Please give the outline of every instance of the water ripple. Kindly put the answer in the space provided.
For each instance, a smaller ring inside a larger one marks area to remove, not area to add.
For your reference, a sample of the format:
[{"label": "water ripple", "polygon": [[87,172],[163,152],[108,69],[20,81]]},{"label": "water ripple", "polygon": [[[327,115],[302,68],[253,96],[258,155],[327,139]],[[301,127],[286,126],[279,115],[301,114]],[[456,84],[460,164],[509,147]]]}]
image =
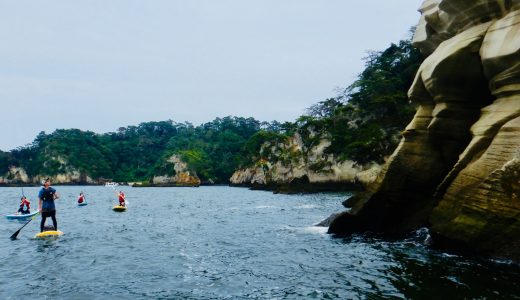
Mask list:
[{"label": "water ripple", "polygon": [[[103,187],[68,187],[56,187],[65,196],[57,202],[59,227],[66,234],[57,240],[45,241],[31,239],[38,230],[38,220],[27,226],[16,241],[8,241],[9,235],[20,227],[21,223],[1,220],[5,239],[0,245],[0,269],[0,299],[198,299],[339,299],[466,298],[518,299],[520,288],[518,267],[506,262],[495,262],[447,254],[429,249],[423,244],[428,231],[419,231],[408,239],[393,241],[358,235],[348,239],[334,238],[326,234],[327,228],[312,226],[332,213],[342,210],[341,202],[346,198],[344,194],[286,195],[228,187],[203,187],[195,189],[169,188],[124,188],[131,204],[125,213],[115,213],[110,208],[117,202],[111,190]],[[2,188],[4,215],[17,206],[19,188]],[[86,193],[90,205],[77,208],[75,198],[81,189]],[[33,201],[37,188],[25,188],[26,193]]]}]

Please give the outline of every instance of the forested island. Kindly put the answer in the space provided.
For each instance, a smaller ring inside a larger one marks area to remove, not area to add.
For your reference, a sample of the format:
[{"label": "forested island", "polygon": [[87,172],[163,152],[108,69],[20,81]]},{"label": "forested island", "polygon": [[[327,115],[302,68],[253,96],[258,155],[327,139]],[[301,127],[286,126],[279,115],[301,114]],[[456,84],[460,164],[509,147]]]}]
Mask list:
[{"label": "forested island", "polygon": [[[74,129],[59,129],[52,133],[41,132],[32,143],[9,152],[0,152],[0,174],[5,174],[0,180],[2,184],[36,183],[43,177],[50,176],[60,183],[95,184],[108,180],[137,183],[142,186],[155,185],[177,185],[228,184],[231,176],[233,184],[273,189],[289,186],[298,191],[322,185],[327,189],[353,188],[343,183],[357,183],[356,174],[375,166],[376,175],[379,166],[394,149],[400,138],[400,132],[413,116],[414,108],[408,101],[406,92],[422,59],[418,51],[413,48],[410,40],[403,40],[380,52],[371,52],[366,59],[366,67],[355,82],[343,90],[335,97],[319,102],[308,109],[307,113],[293,122],[261,122],[253,118],[231,117],[218,118],[210,122],[197,126],[187,122],[179,123],[173,121],[147,122],[135,126],[121,127],[117,131],[102,134]],[[332,165],[339,165],[348,161],[347,175],[340,174],[329,179]],[[309,173],[325,175],[324,179],[309,185]],[[260,181],[251,178],[259,165],[264,173]],[[279,176],[285,167],[292,174]],[[250,177],[243,175],[244,170],[253,170]],[[293,175],[295,167],[300,171]],[[315,154],[317,145],[321,149]]]},{"label": "forested island", "polygon": [[[234,175],[233,184],[275,189],[279,186],[293,185],[295,189],[308,188],[308,173],[330,174],[332,165],[347,162],[357,173],[384,162],[385,158],[394,150],[400,138],[400,133],[412,117],[415,109],[408,101],[406,93],[422,60],[420,53],[412,47],[410,40],[403,40],[379,52],[371,52],[366,59],[366,67],[355,82],[333,97],[319,102],[308,109],[307,113],[293,122],[262,122],[252,118],[227,116],[196,126],[187,122],[179,123],[171,120],[155,122],[145,122],[135,126],[122,127],[113,132],[100,134],[76,129],[59,129],[51,133],[41,132],[32,143],[8,152],[0,152],[0,174],[4,174],[0,179],[0,184],[38,183],[41,178],[51,176],[59,183],[69,184],[98,184],[106,181],[127,182],[143,186],[156,185],[172,185],[227,184]],[[259,165],[265,173],[262,182],[257,182],[240,175],[241,170],[256,169]],[[341,188],[342,183],[355,183],[355,175],[346,177],[341,175],[333,178],[331,189]],[[289,175],[279,179],[274,174],[284,167],[293,172]],[[304,168],[304,172],[294,172],[293,168]],[[321,149],[316,153],[317,145]]]}]

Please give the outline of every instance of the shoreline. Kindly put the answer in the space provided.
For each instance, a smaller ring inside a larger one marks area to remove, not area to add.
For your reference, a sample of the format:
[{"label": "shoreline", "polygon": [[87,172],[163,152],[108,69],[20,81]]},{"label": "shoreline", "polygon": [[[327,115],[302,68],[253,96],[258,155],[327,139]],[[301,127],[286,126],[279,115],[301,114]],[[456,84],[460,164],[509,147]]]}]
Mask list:
[{"label": "shoreline", "polygon": [[[355,183],[337,182],[328,182],[324,183],[300,183],[296,184],[292,183],[260,185],[261,184],[234,184],[230,183],[214,184],[187,185],[183,184],[146,184],[140,185],[124,183],[118,183],[118,186],[122,186],[136,188],[162,187],[197,188],[203,186],[224,186],[246,188],[251,190],[270,191],[276,194],[310,194],[326,192],[356,192],[363,191],[364,187],[360,184]],[[24,183],[22,184],[0,184],[0,188],[5,187],[19,188],[24,187],[41,187],[41,184],[29,183]],[[57,183],[52,186],[106,186],[103,184],[80,183]]]},{"label": "shoreline", "polygon": [[251,190],[258,190],[271,191],[275,194],[310,194],[326,192],[358,192],[364,190],[364,186],[359,183],[345,182],[333,182],[313,183],[295,182],[297,183],[290,182],[292,183],[273,183],[265,185],[263,184],[228,184],[232,187],[240,187],[247,188]]}]

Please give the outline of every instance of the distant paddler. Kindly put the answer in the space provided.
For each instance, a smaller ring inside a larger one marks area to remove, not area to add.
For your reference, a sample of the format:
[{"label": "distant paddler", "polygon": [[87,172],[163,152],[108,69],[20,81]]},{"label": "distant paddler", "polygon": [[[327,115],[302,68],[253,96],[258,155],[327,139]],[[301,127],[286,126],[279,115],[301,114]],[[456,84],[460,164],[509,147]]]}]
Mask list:
[{"label": "distant paddler", "polygon": [[127,207],[126,206],[125,195],[122,190],[117,193],[116,191],[116,195],[118,196],[119,203],[120,204],[113,207],[113,210],[117,212],[121,212],[126,211]]},{"label": "distant paddler", "polygon": [[30,201],[24,196],[22,196],[20,202],[19,208],[16,213],[10,215],[6,215],[6,218],[12,220],[27,220],[33,216],[37,214],[37,212],[35,212],[31,214],[30,209]]},{"label": "distant paddler", "polygon": [[83,192],[80,192],[79,196],[77,202],[78,200],[78,204],[80,204],[84,202],[84,196]]},{"label": "distant paddler", "polygon": [[124,207],[126,206],[125,203],[125,193],[124,195],[123,191],[119,191],[118,195],[119,205],[120,206]]},{"label": "distant paddler", "polygon": [[40,191],[38,196],[39,198],[39,211],[41,211],[42,221],[41,219],[40,229],[42,233],[44,230],[45,222],[47,217],[51,217],[53,224],[55,232],[58,228],[57,226],[55,205],[54,201],[59,198],[59,195],[55,189],[51,187],[51,180],[52,179],[48,178],[44,180],[44,185]]}]

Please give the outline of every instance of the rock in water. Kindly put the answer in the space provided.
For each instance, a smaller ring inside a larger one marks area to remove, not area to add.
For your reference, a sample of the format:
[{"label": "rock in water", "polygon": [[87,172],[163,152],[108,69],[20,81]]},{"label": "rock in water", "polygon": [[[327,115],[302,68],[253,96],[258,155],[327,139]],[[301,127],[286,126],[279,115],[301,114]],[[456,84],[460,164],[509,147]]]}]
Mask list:
[{"label": "rock in water", "polygon": [[415,44],[424,53],[429,55],[420,67],[409,93],[410,100],[418,105],[417,113],[404,132],[402,141],[375,182],[363,193],[349,201],[352,210],[337,217],[328,230],[333,233],[348,234],[367,230],[385,233],[404,233],[429,223],[434,241],[442,245],[455,245],[483,253],[520,260],[520,173],[520,1],[492,0],[426,0],[420,10],[422,14],[414,39]]},{"label": "rock in water", "polygon": [[334,213],[322,221],[315,225],[316,226],[322,227],[326,227],[330,226],[331,222],[340,214],[338,213]]}]

